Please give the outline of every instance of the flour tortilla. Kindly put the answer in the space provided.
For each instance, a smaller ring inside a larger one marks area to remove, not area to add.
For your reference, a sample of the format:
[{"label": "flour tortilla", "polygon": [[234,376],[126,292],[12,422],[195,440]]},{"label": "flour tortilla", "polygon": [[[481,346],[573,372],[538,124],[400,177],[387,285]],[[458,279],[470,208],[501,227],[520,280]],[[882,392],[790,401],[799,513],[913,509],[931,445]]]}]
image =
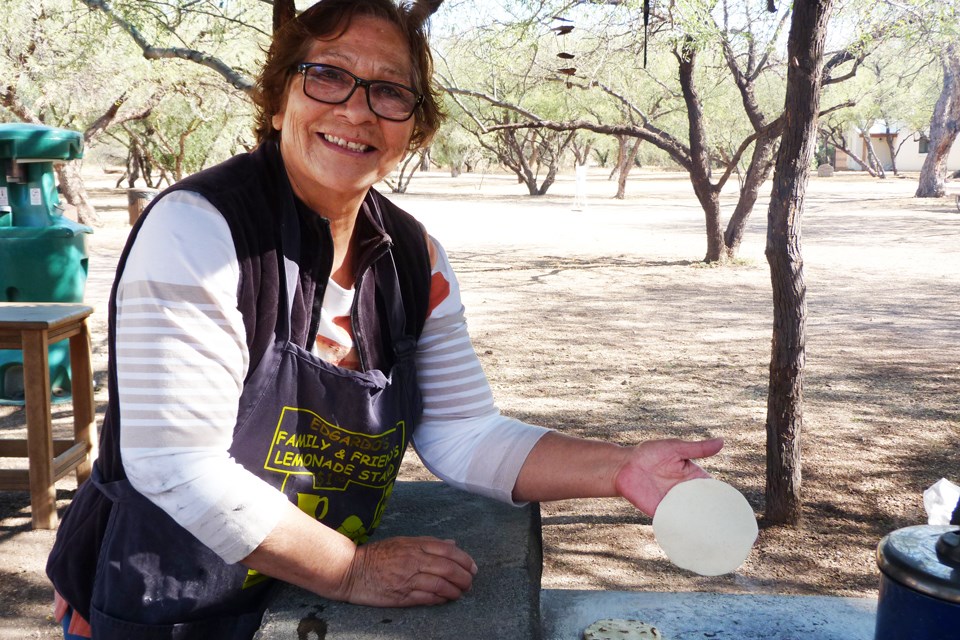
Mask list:
[{"label": "flour tortilla", "polygon": [[611,619],[603,619],[595,622],[586,628],[583,633],[583,640],[661,640],[663,636],[657,628],[637,620]]},{"label": "flour tortilla", "polygon": [[656,540],[671,562],[681,568],[706,576],[717,576],[735,571],[746,559],[758,535],[758,527],[752,508],[742,494],[730,485],[715,479],[695,479],[675,485],[660,502],[653,519],[653,529]]}]

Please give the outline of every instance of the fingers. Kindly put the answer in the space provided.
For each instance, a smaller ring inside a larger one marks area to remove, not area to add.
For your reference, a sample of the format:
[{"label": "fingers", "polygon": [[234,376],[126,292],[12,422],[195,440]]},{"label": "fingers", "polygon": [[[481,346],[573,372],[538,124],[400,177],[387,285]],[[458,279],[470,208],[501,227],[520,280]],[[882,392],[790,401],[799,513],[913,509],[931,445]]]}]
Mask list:
[{"label": "fingers", "polygon": [[713,438],[711,439],[696,441],[677,441],[677,452],[683,459],[699,459],[709,457],[719,452],[725,444],[723,438]]},{"label": "fingers", "polygon": [[442,540],[426,537],[417,539],[421,542],[421,548],[425,553],[452,561],[472,576],[477,573],[478,568],[471,556],[457,546],[454,540]]},{"label": "fingers", "polygon": [[351,573],[346,599],[352,603],[374,606],[407,606],[437,604],[460,598],[471,586],[477,568],[474,560],[452,541],[426,537],[403,537],[388,539],[358,547]]},{"label": "fingers", "polygon": [[707,440],[691,441],[676,439],[647,441],[633,448],[631,456],[618,472],[615,478],[617,492],[645,513],[652,515],[664,495],[677,483],[693,479],[712,477],[692,460],[709,457],[720,451],[723,446],[723,441],[720,437]]},{"label": "fingers", "polygon": [[450,580],[429,571],[420,571],[414,575],[410,582],[410,594],[423,593],[430,597],[434,597],[443,602],[459,599],[471,586],[469,583],[465,587]]}]

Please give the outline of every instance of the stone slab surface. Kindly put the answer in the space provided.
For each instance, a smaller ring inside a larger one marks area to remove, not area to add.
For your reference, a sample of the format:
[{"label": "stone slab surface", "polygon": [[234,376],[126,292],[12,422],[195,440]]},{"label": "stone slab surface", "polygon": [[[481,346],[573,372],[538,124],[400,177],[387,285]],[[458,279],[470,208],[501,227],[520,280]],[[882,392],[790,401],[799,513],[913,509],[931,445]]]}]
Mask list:
[{"label": "stone slab surface", "polygon": [[535,640],[540,637],[540,581],[542,562],[539,508],[535,505],[518,508],[453,489],[439,482],[398,482],[374,540],[390,536],[430,536],[453,539],[474,558],[479,568],[472,590],[458,601],[441,606],[385,609],[359,606],[325,600],[288,584],[279,588],[264,618],[257,640],[468,640],[474,638],[503,638]]},{"label": "stone slab surface", "polygon": [[541,612],[543,623],[543,640],[580,640],[584,629],[597,620],[605,618],[637,619],[657,627],[667,640],[874,640],[876,600],[817,596],[780,596],[691,593],[618,592],[604,591],[544,590],[541,595]]}]

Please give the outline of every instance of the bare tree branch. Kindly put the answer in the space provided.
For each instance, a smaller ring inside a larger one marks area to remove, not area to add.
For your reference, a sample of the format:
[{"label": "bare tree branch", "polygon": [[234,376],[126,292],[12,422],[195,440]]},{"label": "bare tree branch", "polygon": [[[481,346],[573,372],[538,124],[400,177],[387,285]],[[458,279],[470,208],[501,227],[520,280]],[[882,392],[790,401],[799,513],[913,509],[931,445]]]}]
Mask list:
[{"label": "bare tree branch", "polygon": [[[833,55],[824,65],[822,85],[835,84],[849,79],[855,76],[857,71],[866,58],[866,53],[862,52],[856,55],[848,50],[844,50]],[[831,74],[835,69],[845,63],[852,61],[854,63],[850,71],[846,74],[842,76],[832,77]]]},{"label": "bare tree branch", "polygon": [[43,124],[42,120],[30,109],[21,101],[17,92],[16,86],[12,84],[8,84],[0,93],[0,105],[7,109],[17,117],[24,122],[41,125]]},{"label": "bare tree branch", "polygon": [[93,123],[86,128],[83,135],[85,144],[89,144],[91,140],[102,132],[114,121],[119,110],[127,98],[126,91],[121,96],[114,101],[101,116],[96,119]]},{"label": "bare tree branch", "polygon": [[182,59],[191,61],[211,69],[220,75],[238,90],[250,95],[254,85],[253,80],[221,60],[208,54],[191,49],[178,47],[162,48],[152,45],[136,27],[115,12],[109,2],[105,0],[80,0],[89,8],[101,11],[107,15],[112,21],[129,34],[134,41],[141,49],[145,58],[150,60],[163,59]]},{"label": "bare tree branch", "polygon": [[517,105],[500,100],[481,92],[443,85],[442,89],[452,96],[457,95],[469,96],[483,100],[494,106],[514,112],[530,120],[539,121],[542,119],[535,114]]},{"label": "bare tree branch", "polygon": [[535,120],[530,122],[489,126],[488,131],[525,129],[532,128],[544,128],[560,132],[581,129],[596,133],[616,136],[621,135],[637,138],[650,142],[665,151],[680,165],[689,172],[691,161],[688,150],[667,134],[661,135],[644,127],[624,124],[616,125],[600,124],[584,120],[576,120],[564,122],[560,122],[545,120]]}]

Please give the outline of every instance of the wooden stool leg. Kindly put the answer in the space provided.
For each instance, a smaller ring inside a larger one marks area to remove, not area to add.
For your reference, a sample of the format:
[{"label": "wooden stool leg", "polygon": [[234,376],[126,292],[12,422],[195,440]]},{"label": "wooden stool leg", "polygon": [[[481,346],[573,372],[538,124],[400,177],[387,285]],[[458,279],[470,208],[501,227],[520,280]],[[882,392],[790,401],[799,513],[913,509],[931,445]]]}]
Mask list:
[{"label": "wooden stool leg", "polygon": [[47,529],[56,528],[58,520],[56,508],[53,466],[54,451],[53,447],[49,365],[47,334],[45,330],[22,330],[23,373],[25,392],[25,407],[27,426],[27,444],[29,463],[29,481],[31,501],[32,522],[34,528]]},{"label": "wooden stool leg", "polygon": [[71,389],[74,419],[74,442],[84,442],[88,445],[86,457],[76,468],[78,486],[88,478],[91,472],[93,460],[96,456],[97,442],[92,368],[90,336],[86,320],[81,323],[80,333],[70,338],[70,358],[72,375],[71,382]]}]

